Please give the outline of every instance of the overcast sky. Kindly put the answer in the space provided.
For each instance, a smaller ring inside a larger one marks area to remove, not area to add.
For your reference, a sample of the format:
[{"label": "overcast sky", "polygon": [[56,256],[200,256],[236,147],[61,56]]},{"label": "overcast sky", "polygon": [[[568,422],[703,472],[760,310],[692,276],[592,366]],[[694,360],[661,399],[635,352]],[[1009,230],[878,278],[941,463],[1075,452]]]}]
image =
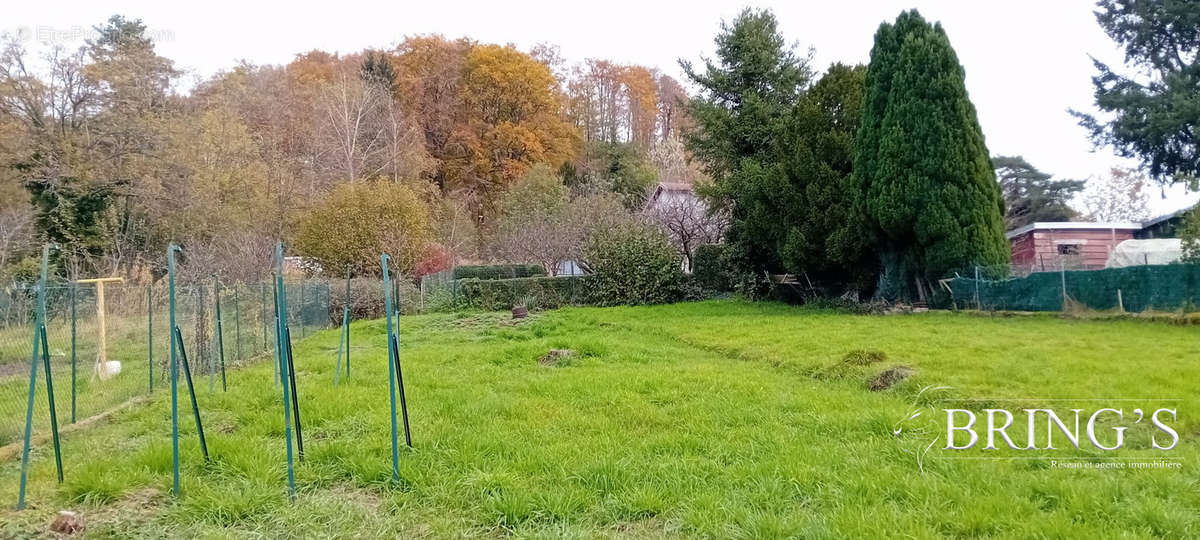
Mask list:
[{"label": "overcast sky", "polygon": [[[743,6],[770,7],[779,19],[781,31],[803,49],[814,48],[819,69],[833,62],[867,63],[875,29],[905,9],[916,7],[927,19],[942,21],[966,71],[966,84],[993,155],[1020,154],[1043,170],[1064,177],[1085,178],[1106,173],[1111,166],[1123,163],[1108,149],[1093,150],[1083,131],[1068,113],[1067,108],[1090,109],[1092,101],[1090,78],[1094,71],[1088,55],[1119,65],[1122,54],[1099,28],[1092,14],[1094,3],[1086,0],[1009,0],[988,2],[953,0],[800,0],[769,2],[674,2],[643,0],[578,3],[562,1],[510,2],[499,1],[299,2],[282,3],[213,1],[180,3],[149,1],[23,2],[7,5],[0,31],[22,32],[31,51],[40,48],[39,41],[55,41],[72,47],[83,42],[85,31],[115,13],[143,20],[157,39],[159,52],[196,76],[208,76],[243,59],[256,63],[286,63],[297,53],[314,49],[343,52],[391,46],[407,35],[433,33],[517,46],[525,50],[539,42],[558,44],[569,62],[595,57],[659,68],[683,80],[676,60],[710,54],[721,19],[731,19]],[[1167,189],[1165,198],[1154,188],[1150,200],[1154,213],[1166,213],[1196,201],[1197,195]]]}]

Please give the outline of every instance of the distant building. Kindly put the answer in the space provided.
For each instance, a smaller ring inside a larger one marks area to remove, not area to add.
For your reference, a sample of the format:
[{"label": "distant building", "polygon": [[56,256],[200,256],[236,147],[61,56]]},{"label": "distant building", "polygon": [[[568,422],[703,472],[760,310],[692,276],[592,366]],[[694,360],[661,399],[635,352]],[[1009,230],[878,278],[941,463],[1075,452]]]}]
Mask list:
[{"label": "distant building", "polygon": [[1088,222],[1036,222],[1005,233],[1011,244],[1013,267],[1017,274],[1062,269],[1103,269],[1118,245],[1127,240],[1178,239],[1178,230],[1185,215],[1192,208],[1187,208],[1143,222],[1098,223]]},{"label": "distant building", "polygon": [[645,205],[645,210],[649,212],[658,209],[667,208],[680,203],[686,203],[702,209],[704,208],[704,204],[696,195],[691,184],[678,182],[660,182],[653,190]]},{"label": "distant building", "polygon": [[321,265],[311,258],[298,256],[285,256],[283,260],[283,272],[286,277],[300,277],[318,275],[322,272]]},{"label": "distant building", "polygon": [[681,255],[680,266],[684,272],[691,273],[693,258],[696,248],[702,245],[720,243],[728,220],[722,215],[710,215],[707,205],[695,192],[691,183],[663,182],[657,184],[646,201],[643,213],[655,220],[666,233]]},{"label": "distant building", "polygon": [[1012,264],[1018,273],[1057,270],[1061,268],[1072,269],[1103,269],[1111,251],[1123,241],[1133,239],[1135,234],[1143,228],[1142,224],[1133,222],[1114,223],[1064,222],[1037,222],[1009,231],[1006,235],[1010,242],[1012,251]]}]

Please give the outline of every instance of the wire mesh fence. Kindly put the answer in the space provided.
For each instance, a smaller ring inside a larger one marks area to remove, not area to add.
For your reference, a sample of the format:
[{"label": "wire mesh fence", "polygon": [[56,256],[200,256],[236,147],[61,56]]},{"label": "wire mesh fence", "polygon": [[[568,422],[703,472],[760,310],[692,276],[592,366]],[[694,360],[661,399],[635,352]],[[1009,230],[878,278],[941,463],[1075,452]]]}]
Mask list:
[{"label": "wire mesh fence", "polygon": [[[169,377],[168,293],[165,284],[142,286],[117,283],[96,284],[78,283],[53,283],[47,286],[46,327],[56,414],[61,427],[109,412],[132,400],[163,389]],[[234,366],[258,360],[267,360],[274,347],[272,286],[268,284],[223,284],[215,281],[176,288],[176,321],[182,333],[198,391],[220,391]],[[6,288],[0,302],[0,447],[20,443],[24,433],[32,354],[36,293],[35,286],[16,284]],[[297,339],[329,326],[330,285],[324,281],[306,280],[287,283],[289,321]],[[34,434],[49,432],[48,389],[43,375],[39,374],[35,392]]]},{"label": "wire mesh fence", "polygon": [[[169,387],[170,371],[169,295],[165,279],[151,286],[112,281],[102,283],[53,281],[47,284],[45,322],[56,416],[61,430],[93,419]],[[272,283],[223,283],[215,279],[176,286],[176,319],[187,353],[187,361],[197,392],[219,392],[237,376],[237,365],[272,359],[275,351],[275,292]],[[30,388],[31,361],[38,361],[38,375],[34,384],[33,447],[48,445],[51,431],[47,381],[40,356],[32,353],[38,286],[16,282],[0,290],[0,449],[19,448],[23,439]],[[304,279],[285,283],[290,333],[295,341],[340,322],[347,296],[344,280]],[[419,279],[397,278],[390,283],[396,311],[406,314],[464,308],[459,270],[452,269]],[[353,278],[349,297],[352,320],[383,316],[383,281],[378,277]],[[467,267],[480,272],[495,271],[492,267]],[[504,275],[517,271],[504,265]]]},{"label": "wire mesh fence", "polygon": [[1072,311],[1076,310],[1138,312],[1148,311],[1187,312],[1196,310],[1200,285],[1200,265],[1176,262],[1168,264],[1147,264],[1099,269],[1078,269],[1064,263],[1048,270],[991,266],[974,268],[973,275],[953,277],[942,282],[949,291],[956,308],[1014,311]]}]

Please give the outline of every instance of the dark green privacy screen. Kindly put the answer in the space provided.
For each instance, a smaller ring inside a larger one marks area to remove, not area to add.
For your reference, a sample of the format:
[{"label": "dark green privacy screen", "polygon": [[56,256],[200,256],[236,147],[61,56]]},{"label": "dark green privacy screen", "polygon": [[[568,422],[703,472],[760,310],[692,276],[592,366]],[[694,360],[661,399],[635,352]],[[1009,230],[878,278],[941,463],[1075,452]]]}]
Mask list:
[{"label": "dark green privacy screen", "polygon": [[1001,280],[974,279],[959,277],[949,281],[955,303],[958,307],[1021,311],[1058,311],[1064,308],[1064,285],[1068,304],[1098,310],[1116,309],[1120,305],[1128,312],[1192,310],[1196,303],[1197,285],[1200,281],[1200,264],[1169,264],[1106,269],[1032,273],[1026,277]]}]

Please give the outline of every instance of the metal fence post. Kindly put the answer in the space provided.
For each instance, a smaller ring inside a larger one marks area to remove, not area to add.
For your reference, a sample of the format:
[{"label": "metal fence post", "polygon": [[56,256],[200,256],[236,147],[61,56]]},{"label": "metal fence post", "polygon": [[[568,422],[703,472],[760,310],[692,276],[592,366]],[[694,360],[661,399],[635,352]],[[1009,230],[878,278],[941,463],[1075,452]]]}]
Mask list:
[{"label": "metal fence post", "polygon": [[265,283],[260,283],[260,298],[261,302],[260,307],[260,320],[262,324],[262,350],[264,351],[268,350],[267,339],[267,305],[265,292],[266,290]]},{"label": "metal fence post", "polygon": [[[276,335],[274,353],[278,358],[279,352],[279,346],[282,326],[286,321],[286,316],[281,313],[280,308],[279,297],[281,290],[284,286],[282,282],[282,278],[273,274],[272,280],[274,284],[272,289],[273,293],[272,298],[274,306],[274,315],[275,331]],[[276,383],[280,382],[282,358],[275,365],[273,377]]]},{"label": "metal fence post", "polygon": [[350,346],[351,342],[349,325],[350,321],[351,289],[351,272],[348,267],[346,289],[346,298],[344,308],[344,315],[343,317],[346,328],[345,342],[346,348],[346,374],[348,380],[351,375]]},{"label": "metal fence post", "polygon": [[979,267],[977,264],[975,267],[975,295],[976,309],[981,310],[980,294],[979,290],[980,286],[980,276]]},{"label": "metal fence post", "polygon": [[49,408],[49,414],[52,428],[53,444],[57,469],[58,481],[61,485],[63,481],[63,470],[60,445],[60,441],[53,385],[47,334],[43,316],[43,321],[40,327],[42,354],[46,375],[46,383]]},{"label": "metal fence post", "polygon": [[77,295],[76,297],[77,285],[72,281],[70,289],[70,301],[71,305],[70,309],[71,323],[71,422],[73,425],[76,421],[77,381]]},{"label": "metal fence post", "polygon": [[1068,301],[1068,297],[1066,288],[1065,271],[1065,262],[1060,260],[1060,270],[1062,289],[1062,309],[1059,311],[1064,311],[1067,309]]},{"label": "metal fence post", "polygon": [[306,319],[305,312],[307,307],[305,293],[305,280],[301,278],[299,290],[300,301],[298,305],[298,310],[297,315],[299,322],[302,340],[306,334]]},{"label": "metal fence post", "polygon": [[178,370],[176,341],[177,337],[176,304],[174,281],[175,267],[175,259],[174,254],[178,247],[171,243],[167,249],[168,261],[168,274],[169,340],[171,403],[173,484],[172,491],[177,497],[180,493],[178,423]]},{"label": "metal fence post", "polygon": [[[343,312],[337,357],[337,361],[335,373],[335,387],[338,384],[341,372],[343,348],[345,350],[346,358],[346,368],[347,378],[350,374],[349,355],[349,337],[348,333],[350,297],[350,286],[351,272],[349,267],[347,271],[346,290],[346,295],[343,306]],[[331,305],[331,297],[329,302]]]},{"label": "metal fence post", "polygon": [[385,253],[381,255],[381,262],[383,278],[383,286],[385,298],[385,311],[388,354],[390,420],[393,475],[393,481],[399,481],[398,464],[398,442],[397,435],[398,429],[396,411],[396,387],[395,356],[397,352],[392,339],[393,331],[393,324],[392,293],[388,265],[389,256]]},{"label": "metal fence post", "polygon": [[[276,273],[274,280],[276,322],[275,329],[276,339],[275,354],[277,366],[278,379],[284,379],[287,375],[286,353],[284,341],[287,337],[285,332],[287,328],[286,292],[283,279],[283,242],[277,242],[276,249]],[[285,428],[287,475],[289,499],[294,501],[295,495],[292,436],[291,400],[289,383],[285,380],[281,380],[283,388],[283,401],[285,421]]]},{"label": "metal fence post", "polygon": [[[25,496],[28,473],[33,417],[33,406],[36,387],[39,345],[43,345],[46,289],[48,266],[49,245],[43,245],[41,271],[38,292],[38,300],[35,319],[28,395],[19,487],[17,510],[23,509],[25,505]],[[57,428],[54,424],[55,449],[57,454],[59,448],[57,442]],[[61,483],[61,461],[59,461],[59,477]],[[55,414],[52,403],[51,414]]]},{"label": "metal fence post", "polygon": [[240,327],[240,315],[238,286],[235,284],[233,295],[235,322],[235,329],[236,349],[237,359],[239,363],[242,361],[242,342]]},{"label": "metal fence post", "polygon": [[207,330],[206,326],[204,289],[204,285],[198,285],[199,293],[196,298],[196,327],[197,331],[195,352],[200,355],[199,361],[202,362],[206,361],[205,354],[207,351],[207,369],[210,380],[210,385],[209,389],[210,393],[214,391],[216,366],[215,368],[214,340],[209,339],[207,350],[202,345],[203,330]]},{"label": "metal fence post", "polygon": [[153,312],[152,285],[147,285],[147,296],[148,346],[149,392],[153,392],[154,377],[153,342]]},{"label": "metal fence post", "polygon": [[222,313],[220,299],[221,290],[219,280],[214,276],[214,292],[215,308],[216,326],[215,330],[216,334],[216,346],[217,350],[222,383],[222,390],[227,392],[227,386],[224,356],[223,337],[223,328]]},{"label": "metal fence post", "polygon": [[199,437],[200,444],[204,459],[206,463],[209,461],[209,456],[195,392],[190,371],[186,350],[183,345],[183,338],[180,330],[177,326],[174,330],[178,338],[177,343],[180,348],[180,358],[189,392],[196,426]]}]

